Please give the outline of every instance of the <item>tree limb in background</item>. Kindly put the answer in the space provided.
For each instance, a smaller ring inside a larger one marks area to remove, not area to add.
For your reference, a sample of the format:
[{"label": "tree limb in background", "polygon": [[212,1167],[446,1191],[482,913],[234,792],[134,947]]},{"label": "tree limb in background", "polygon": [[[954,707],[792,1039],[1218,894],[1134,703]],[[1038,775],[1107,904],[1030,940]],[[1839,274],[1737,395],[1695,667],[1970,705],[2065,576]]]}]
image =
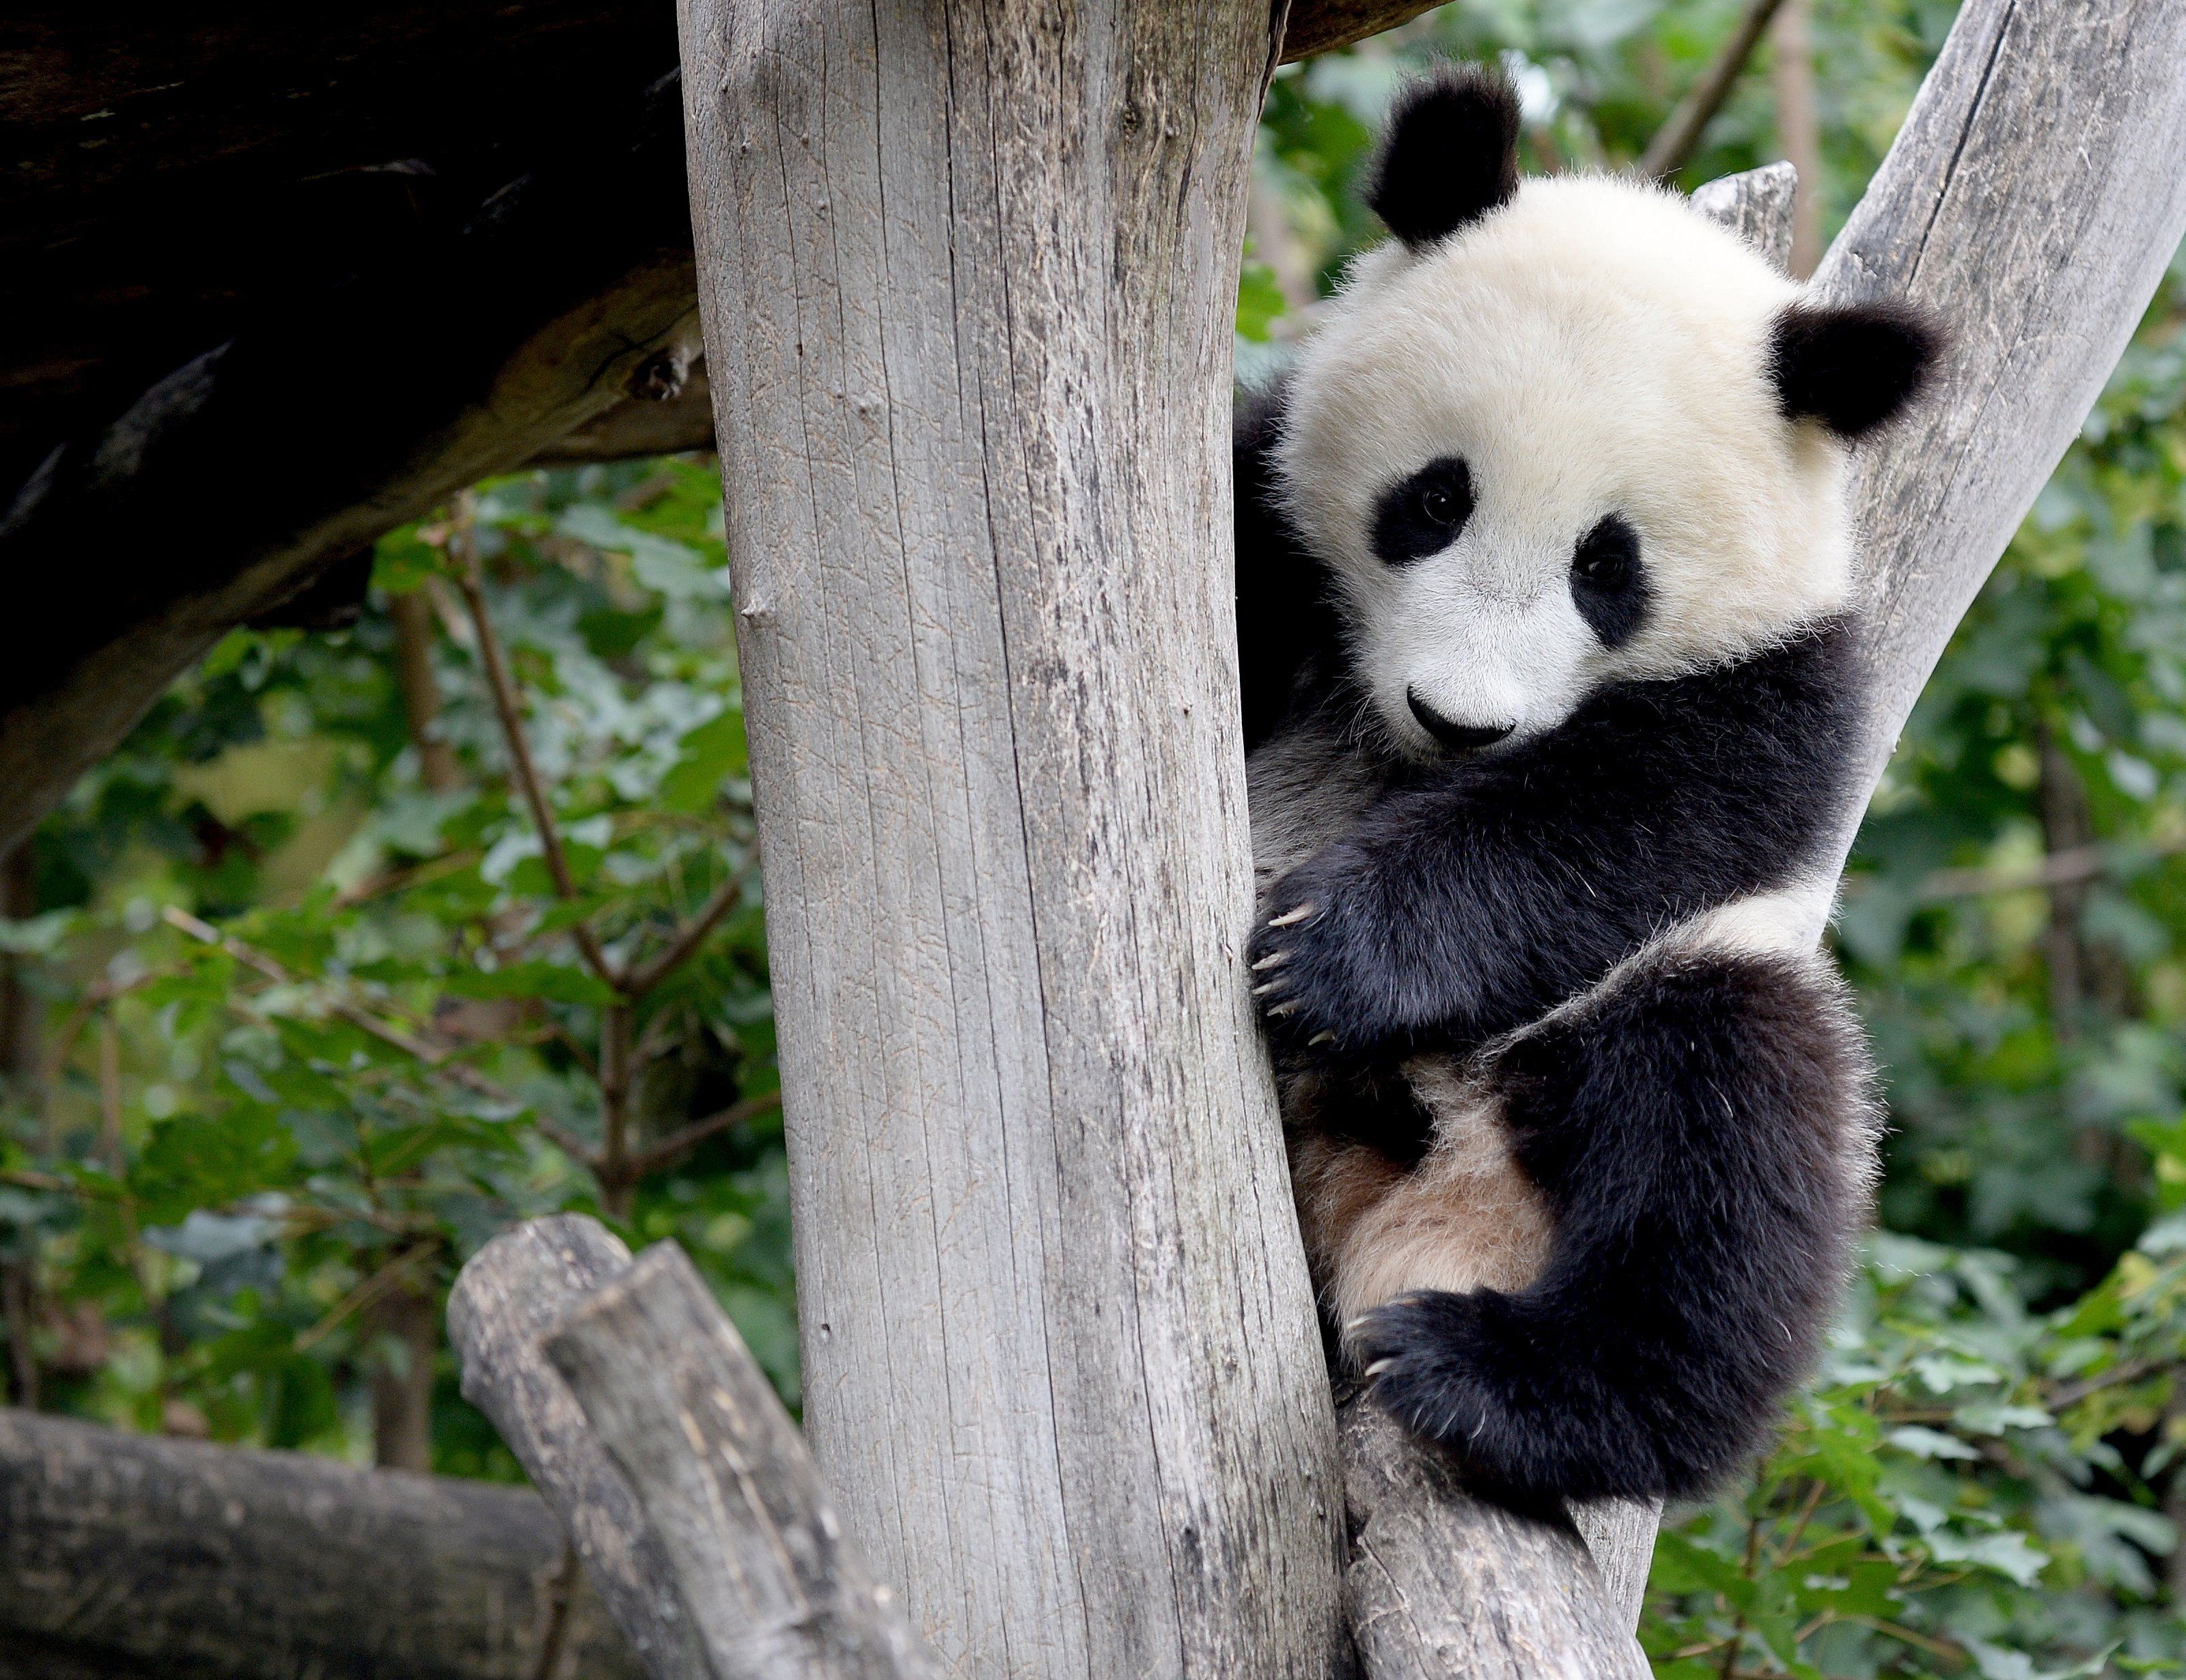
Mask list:
[{"label": "tree limb in background", "polygon": [[1811,0],[1784,0],[1771,38],[1779,144],[1783,156],[1796,170],[1800,188],[1795,203],[1787,271],[1796,279],[1810,277],[1822,254],[1822,187],[1824,174],[1812,28]]},{"label": "tree limb in background", "polygon": [[[563,1540],[547,1509],[528,1490],[364,1470],[323,1458],[165,1439],[0,1409],[0,1677],[15,1680],[62,1674],[106,1680],[294,1680],[300,1674],[403,1676],[405,1680],[535,1680],[538,1652],[550,1632]],[[641,1680],[641,1669],[590,1585],[580,1582],[564,1618],[565,1670],[592,1680]]]},{"label": "tree limb in background", "polygon": [[1641,174],[1659,179],[1674,175],[1691,160],[1708,125],[1721,109],[1760,39],[1785,0],[1751,0],[1715,59],[1649,143],[1636,167]]},{"label": "tree limb in background", "polygon": [[[584,899],[570,870],[552,807],[530,751],[520,699],[484,594],[483,576],[476,549],[474,494],[467,490],[457,496],[446,542],[456,564],[456,580],[469,610],[481,669],[502,731],[513,780],[531,818],[555,893],[565,904],[580,904]],[[569,932],[589,967],[607,986],[620,990],[621,973],[607,956],[586,917],[580,915],[569,926]]]}]

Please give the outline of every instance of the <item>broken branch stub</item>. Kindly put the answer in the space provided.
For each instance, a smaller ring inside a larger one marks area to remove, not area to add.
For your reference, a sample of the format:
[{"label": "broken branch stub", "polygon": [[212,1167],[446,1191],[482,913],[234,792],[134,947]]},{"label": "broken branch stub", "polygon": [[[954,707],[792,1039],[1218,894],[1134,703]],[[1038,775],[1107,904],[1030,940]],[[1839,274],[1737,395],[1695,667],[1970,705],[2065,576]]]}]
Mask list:
[{"label": "broken branch stub", "polygon": [[847,1535],[796,1428],[753,1358],[680,1246],[665,1240],[570,1309],[542,1345],[641,1504],[718,1680],[938,1680],[939,1671],[890,1588],[874,1581],[861,1552]]}]

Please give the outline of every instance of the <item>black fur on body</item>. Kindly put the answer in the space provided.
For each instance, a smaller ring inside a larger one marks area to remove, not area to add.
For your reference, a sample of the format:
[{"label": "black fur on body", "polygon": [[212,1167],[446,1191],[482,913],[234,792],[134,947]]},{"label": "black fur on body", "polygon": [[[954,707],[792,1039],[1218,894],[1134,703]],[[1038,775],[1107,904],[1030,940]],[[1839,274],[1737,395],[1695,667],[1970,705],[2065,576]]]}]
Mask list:
[{"label": "black fur on body", "polygon": [[1267,499],[1266,450],[1280,417],[1265,405],[1242,417],[1237,442],[1239,606],[1256,854],[1267,916],[1310,904],[1309,918],[1255,935],[1254,960],[1286,951],[1263,1005],[1292,1005],[1270,1022],[1293,1150],[1310,1133],[1393,1169],[1414,1169],[1434,1143],[1436,1122],[1404,1071],[1420,1055],[1450,1057],[1499,1100],[1516,1165],[1548,1200],[1555,1224],[1544,1270],[1524,1290],[1428,1291],[1387,1302],[1348,1330],[1352,1359],[1394,1416],[1460,1457],[1482,1487],[1521,1504],[1563,1498],[1692,1496],[1729,1470],[1765,1436],[1777,1401],[1809,1365],[1864,1215],[1873,1141],[1864,1042],[1822,958],[1716,951],[1656,937],[1700,914],[1792,882],[1814,862],[1836,815],[1860,714],[1853,624],[1831,620],[1743,661],[1679,678],[1617,685],[1590,697],[1563,726],[1499,755],[1415,764],[1379,745],[1344,673],[1342,624],[1324,575]]}]

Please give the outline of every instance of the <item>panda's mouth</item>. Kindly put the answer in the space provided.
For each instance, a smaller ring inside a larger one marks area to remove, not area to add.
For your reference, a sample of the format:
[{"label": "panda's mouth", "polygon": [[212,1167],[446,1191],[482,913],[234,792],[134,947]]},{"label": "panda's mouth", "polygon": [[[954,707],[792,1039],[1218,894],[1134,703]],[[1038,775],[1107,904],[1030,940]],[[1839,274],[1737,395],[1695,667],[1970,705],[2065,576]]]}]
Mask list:
[{"label": "panda's mouth", "polygon": [[1415,687],[1407,688],[1407,703],[1415,720],[1447,752],[1463,754],[1477,753],[1505,741],[1515,731],[1515,723],[1481,724],[1467,723],[1445,716],[1423,698]]}]

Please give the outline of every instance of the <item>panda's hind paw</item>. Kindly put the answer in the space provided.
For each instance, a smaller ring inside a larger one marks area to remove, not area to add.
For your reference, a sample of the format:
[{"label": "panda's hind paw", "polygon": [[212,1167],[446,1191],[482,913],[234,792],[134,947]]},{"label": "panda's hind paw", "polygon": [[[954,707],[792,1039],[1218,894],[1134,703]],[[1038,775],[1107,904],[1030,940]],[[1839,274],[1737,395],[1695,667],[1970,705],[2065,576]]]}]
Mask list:
[{"label": "panda's hind paw", "polygon": [[1576,1364],[1560,1360],[1529,1324],[1529,1300],[1484,1288],[1466,1293],[1427,1291],[1397,1298],[1362,1315],[1348,1330],[1348,1346],[1370,1397],[1410,1433],[1450,1452],[1477,1492],[1524,1507],[1561,1498],[1654,1498],[1666,1491],[1665,1472],[1650,1434]]}]

